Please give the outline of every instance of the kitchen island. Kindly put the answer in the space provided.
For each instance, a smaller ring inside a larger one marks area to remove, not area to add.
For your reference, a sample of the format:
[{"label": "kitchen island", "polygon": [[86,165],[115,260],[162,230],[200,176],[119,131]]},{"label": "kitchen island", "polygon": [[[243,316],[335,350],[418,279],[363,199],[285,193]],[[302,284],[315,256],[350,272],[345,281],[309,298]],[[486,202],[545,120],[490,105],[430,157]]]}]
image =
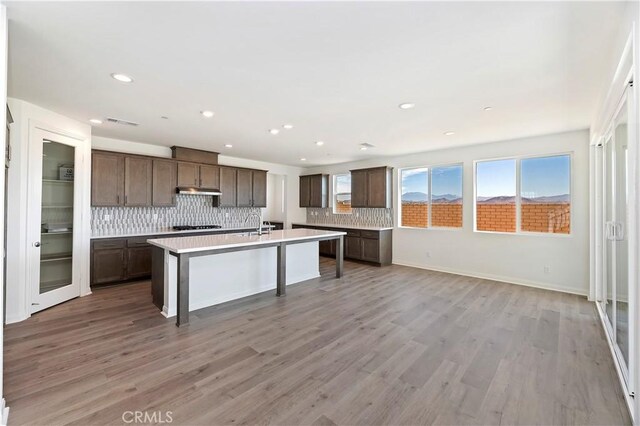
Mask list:
[{"label": "kitchen island", "polygon": [[304,229],[275,231],[267,234],[236,234],[193,236],[147,240],[154,248],[152,262],[152,285],[154,300],[162,304],[162,313],[167,317],[177,316],[176,326],[189,324],[189,311],[236,299],[275,288],[277,296],[285,296],[287,285],[319,277],[318,241],[336,240],[336,277],[340,278],[343,273],[343,246],[344,232]]}]

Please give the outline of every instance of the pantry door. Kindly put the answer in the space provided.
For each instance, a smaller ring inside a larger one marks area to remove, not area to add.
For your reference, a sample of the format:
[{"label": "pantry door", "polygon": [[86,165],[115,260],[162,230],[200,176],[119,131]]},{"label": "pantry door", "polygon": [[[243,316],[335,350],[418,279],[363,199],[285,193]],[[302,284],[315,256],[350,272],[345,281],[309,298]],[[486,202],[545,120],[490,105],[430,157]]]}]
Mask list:
[{"label": "pantry door", "polygon": [[74,224],[79,224],[82,211],[79,180],[74,180],[74,172],[81,159],[80,141],[73,138],[35,127],[30,141],[29,152],[27,256],[29,264],[29,281],[31,290],[31,312],[34,313],[79,296],[80,292],[78,252],[80,248],[80,232],[74,228]]}]

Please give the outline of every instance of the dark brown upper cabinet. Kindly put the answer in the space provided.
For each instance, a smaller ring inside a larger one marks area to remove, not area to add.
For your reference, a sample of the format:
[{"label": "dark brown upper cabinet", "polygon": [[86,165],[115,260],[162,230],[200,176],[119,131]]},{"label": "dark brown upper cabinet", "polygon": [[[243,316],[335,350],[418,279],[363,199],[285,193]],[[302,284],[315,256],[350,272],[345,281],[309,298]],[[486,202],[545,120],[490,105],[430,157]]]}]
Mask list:
[{"label": "dark brown upper cabinet", "polygon": [[237,169],[237,207],[252,207],[252,174],[251,170],[241,169]]},{"label": "dark brown upper cabinet", "polygon": [[259,170],[237,169],[237,207],[266,207],[266,179],[267,172]]},{"label": "dark brown upper cabinet", "polygon": [[252,207],[261,207],[263,208],[267,206],[267,172],[260,170],[252,170]]},{"label": "dark brown upper cabinet", "polygon": [[152,159],[144,157],[133,157],[125,156],[125,200],[124,205],[129,207],[138,206],[150,206],[152,199]]},{"label": "dark brown upper cabinet", "polygon": [[328,189],[329,175],[323,174],[310,175],[300,176],[299,184],[300,186],[299,191],[300,195],[299,202],[300,207],[307,207],[324,208],[328,207]]},{"label": "dark brown upper cabinet", "polygon": [[120,206],[124,205],[124,155],[120,154],[105,152],[92,152],[92,161],[91,205],[100,207],[105,206]]},{"label": "dark brown upper cabinet", "polygon": [[375,167],[377,168],[360,169],[351,171],[351,206],[355,208],[391,208],[392,204],[392,168],[388,167]]},{"label": "dark brown upper cabinet", "polygon": [[200,165],[199,168],[199,187],[203,188],[214,189],[219,189],[220,181],[220,169],[218,166]]},{"label": "dark brown upper cabinet", "polygon": [[153,159],[153,174],[152,197],[152,202],[153,206],[174,206],[177,183],[177,165],[175,161],[165,160],[157,160]]},{"label": "dark brown upper cabinet", "polygon": [[217,197],[214,197],[214,206],[219,207],[235,207],[237,202],[237,174],[235,168],[220,166],[220,187],[221,195]]},{"label": "dark brown upper cabinet", "polygon": [[192,163],[178,162],[177,170],[177,187],[199,187],[199,182],[200,178],[199,171],[199,165]]}]

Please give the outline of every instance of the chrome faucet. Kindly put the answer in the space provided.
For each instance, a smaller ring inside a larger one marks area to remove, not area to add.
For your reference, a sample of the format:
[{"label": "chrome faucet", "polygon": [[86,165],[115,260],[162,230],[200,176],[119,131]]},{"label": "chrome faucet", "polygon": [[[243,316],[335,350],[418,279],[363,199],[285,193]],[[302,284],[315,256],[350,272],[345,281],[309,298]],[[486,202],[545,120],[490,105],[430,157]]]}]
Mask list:
[{"label": "chrome faucet", "polygon": [[252,211],[246,218],[244,223],[247,224],[251,218],[255,216],[256,217],[258,218],[258,224],[256,230],[257,233],[260,237],[262,234],[262,219],[261,214],[256,213]]}]

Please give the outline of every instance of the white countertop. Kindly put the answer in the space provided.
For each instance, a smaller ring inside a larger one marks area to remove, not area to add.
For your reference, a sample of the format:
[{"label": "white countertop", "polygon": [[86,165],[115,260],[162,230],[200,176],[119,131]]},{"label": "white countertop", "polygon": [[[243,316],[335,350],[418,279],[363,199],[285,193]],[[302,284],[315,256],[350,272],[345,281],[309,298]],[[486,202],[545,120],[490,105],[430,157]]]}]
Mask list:
[{"label": "white countertop", "polygon": [[293,229],[287,230],[271,231],[271,234],[255,235],[225,234],[217,235],[190,236],[171,238],[153,239],[149,239],[148,243],[153,245],[178,254],[183,253],[251,246],[258,248],[262,245],[267,245],[275,243],[313,240],[319,237],[337,236],[346,235],[344,232],[315,230],[307,229]]},{"label": "white countertop", "polygon": [[299,223],[294,223],[291,225],[306,226],[314,227],[335,228],[345,229],[364,230],[378,231],[389,230],[394,230],[393,226],[389,227],[362,226],[351,225],[329,224],[304,223],[301,222]]},{"label": "white countertop", "polygon": [[[120,238],[143,236],[148,236],[168,234],[179,234],[202,233],[238,232],[251,231],[256,229],[256,227],[245,226],[245,227],[224,228],[187,230],[177,231],[170,228],[140,229],[142,230],[132,231],[128,230],[119,232],[117,231],[102,235],[98,234],[92,234],[91,239]],[[263,225],[263,229],[271,228],[275,227],[272,225]]]}]

